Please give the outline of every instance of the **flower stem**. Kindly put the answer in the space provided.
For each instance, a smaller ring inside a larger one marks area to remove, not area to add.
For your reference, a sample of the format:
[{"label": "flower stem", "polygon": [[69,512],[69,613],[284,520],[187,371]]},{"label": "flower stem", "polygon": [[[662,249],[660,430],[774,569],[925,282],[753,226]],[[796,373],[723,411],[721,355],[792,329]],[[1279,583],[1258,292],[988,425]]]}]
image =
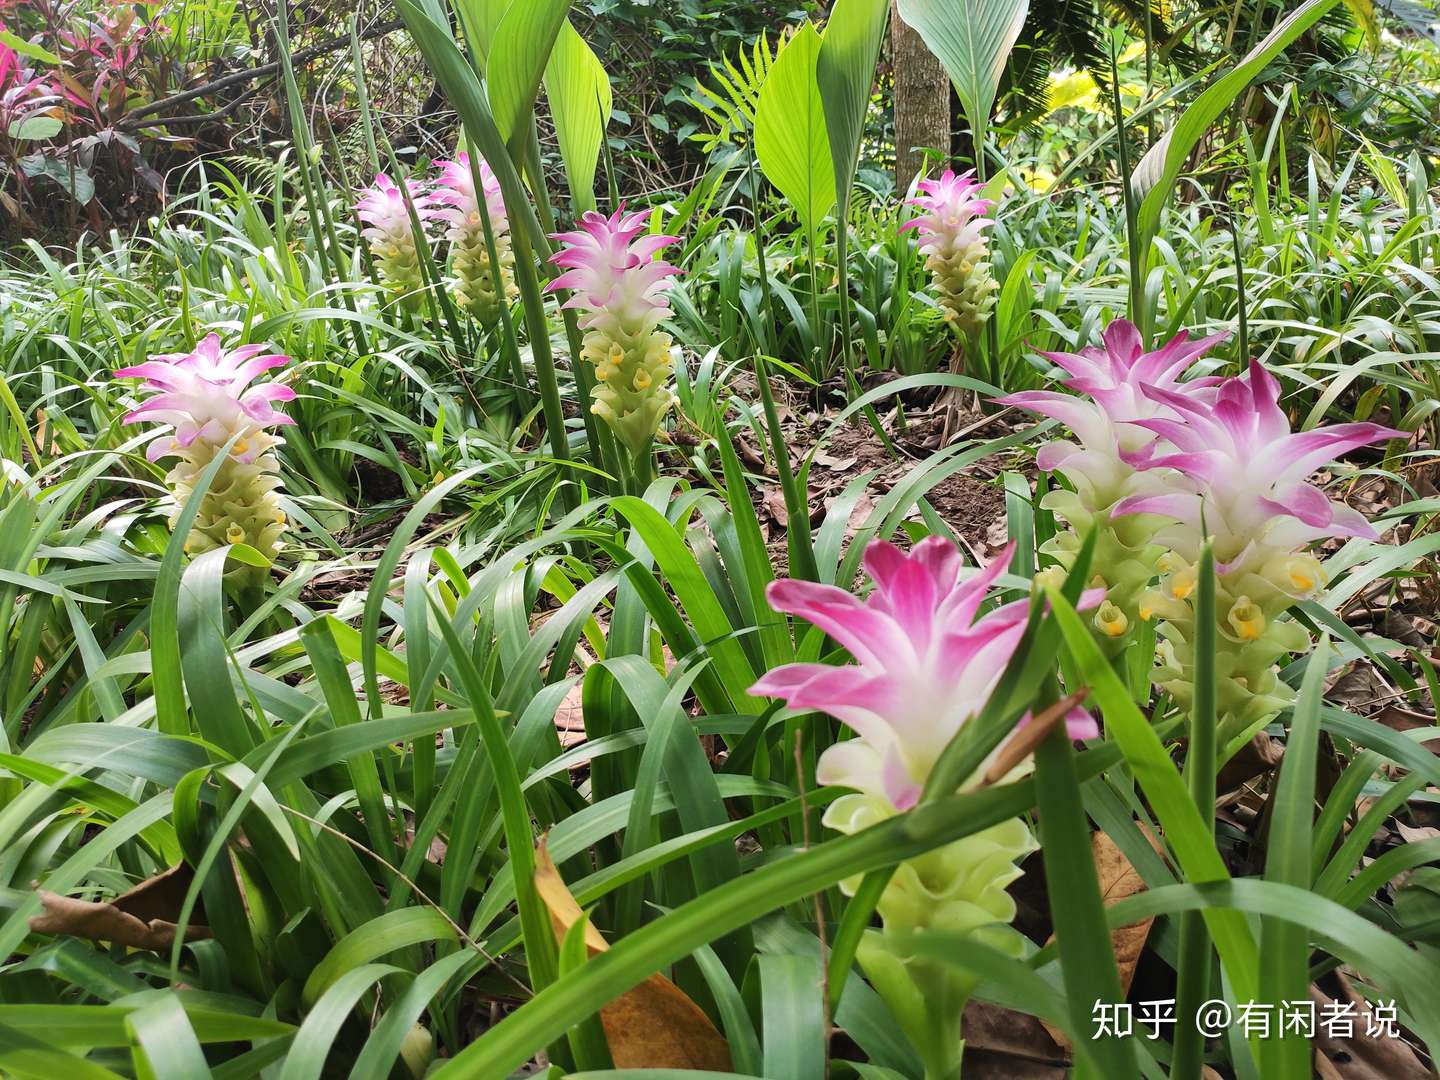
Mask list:
[{"label": "flower stem", "polygon": [[[1201,554],[1197,584],[1195,637],[1194,692],[1189,743],[1185,763],[1185,778],[1207,832],[1214,838],[1216,773],[1216,584],[1213,552],[1208,542]],[[1210,992],[1213,964],[1211,941],[1201,911],[1187,911],[1180,915],[1180,937],[1177,961],[1177,1018],[1193,1017]],[[1204,1040],[1193,1023],[1176,1024],[1171,1080],[1198,1080],[1203,1070]]]}]

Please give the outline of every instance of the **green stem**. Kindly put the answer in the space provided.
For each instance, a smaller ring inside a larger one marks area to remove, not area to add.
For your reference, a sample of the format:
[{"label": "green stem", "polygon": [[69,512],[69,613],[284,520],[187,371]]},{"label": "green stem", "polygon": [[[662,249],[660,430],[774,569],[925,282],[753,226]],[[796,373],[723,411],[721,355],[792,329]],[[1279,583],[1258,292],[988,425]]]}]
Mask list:
[{"label": "green stem", "polygon": [[[521,294],[528,333],[547,431],[552,453],[558,462],[569,462],[570,456],[559,388],[555,369],[543,299],[538,281],[528,229],[521,225],[513,230],[515,257],[514,263],[517,285]],[[562,487],[561,504],[567,510],[575,508],[576,500],[573,488],[567,483]]]},{"label": "green stem", "polygon": [[1116,133],[1118,160],[1126,227],[1127,246],[1129,258],[1129,318],[1139,329],[1143,343],[1149,340],[1149,313],[1145,310],[1144,297],[1145,262],[1147,253],[1141,250],[1137,227],[1137,218],[1130,178],[1131,174],[1123,111],[1119,94],[1118,64],[1113,34],[1110,34],[1111,101]]},{"label": "green stem", "polygon": [[[1216,770],[1216,587],[1213,551],[1207,543],[1202,553],[1198,573],[1194,644],[1195,652],[1193,702],[1189,743],[1185,763],[1185,780],[1205,828],[1213,839],[1215,822]],[[1180,937],[1177,960],[1177,1017],[1193,1017],[1201,1004],[1209,997],[1212,979],[1213,960],[1211,940],[1201,911],[1187,911],[1180,915]],[[1204,1065],[1204,1039],[1193,1023],[1177,1023],[1175,1033],[1171,1080],[1200,1080]]]}]

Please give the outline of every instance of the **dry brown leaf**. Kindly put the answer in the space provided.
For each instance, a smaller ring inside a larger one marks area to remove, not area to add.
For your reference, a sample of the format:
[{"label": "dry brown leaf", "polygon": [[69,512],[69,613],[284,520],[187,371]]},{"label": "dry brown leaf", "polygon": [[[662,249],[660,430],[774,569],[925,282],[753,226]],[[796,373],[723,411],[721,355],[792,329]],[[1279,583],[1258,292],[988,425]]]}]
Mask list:
[{"label": "dry brown leaf", "polygon": [[1217,777],[1216,790],[1221,795],[1231,792],[1257,777],[1273,770],[1283,758],[1283,745],[1262,731],[1257,734],[1222,766]]},{"label": "dry brown leaf", "polygon": [[[1092,856],[1096,869],[1103,901],[1109,906],[1146,889],[1143,880],[1114,842],[1101,830],[1091,835]],[[1154,920],[1153,916],[1144,920],[1114,929],[1111,933],[1111,941],[1121,981],[1122,997],[1128,994],[1140,958]],[[1047,1023],[1046,1030],[1068,1054],[1073,1048],[1063,1032]],[[1153,846],[1157,845],[1156,837],[1148,837]]]},{"label": "dry brown leaf", "polygon": [[[603,1006],[599,1013],[614,1064],[617,1069],[664,1068],[728,1072],[733,1068],[727,1042],[702,1009],[670,980],[657,973]],[[535,885],[550,914],[558,943],[583,914],[552,860],[543,837],[536,849]],[[586,947],[592,955],[609,948],[599,930],[589,921],[585,926]]]},{"label": "dry brown leaf", "polygon": [[788,509],[782,488],[772,486],[764,488],[763,499],[763,504],[773,520],[782,528],[788,527]]},{"label": "dry brown leaf", "polygon": [[[75,899],[44,890],[38,890],[43,912],[28,919],[30,931],[41,934],[65,935],[160,952],[169,950],[174,944],[180,908],[193,877],[193,870],[182,864],[144,881],[114,901],[104,903]],[[186,941],[211,938],[209,927],[192,921],[186,928]],[[196,916],[204,917],[197,908]]]},{"label": "dry brown leaf", "polygon": [[1367,1000],[1352,988],[1342,973],[1336,972],[1321,983],[1336,990],[1334,998],[1318,985],[1311,985],[1310,993],[1318,1011],[1331,1001],[1347,1002],[1354,1007],[1353,1033],[1348,1037],[1332,1037],[1326,1025],[1316,1023],[1315,1040],[1317,1075],[1345,1080],[1425,1080],[1434,1076],[1407,1042],[1399,1038],[1365,1034],[1371,1013]]},{"label": "dry brown leaf", "polygon": [[[1402,732],[1422,728],[1435,727],[1437,722],[1435,715],[1405,708],[1391,703],[1379,711],[1372,718],[1393,730]],[[1432,739],[1420,745],[1433,752],[1440,752],[1440,739]]]},{"label": "dry brown leaf", "polygon": [[1070,1051],[1057,1044],[1038,1017],[985,1001],[972,999],[966,1003],[963,1018],[963,1036],[966,1052],[966,1076],[972,1076],[973,1057],[976,1051],[983,1051],[1011,1061],[1018,1068],[1018,1061],[1062,1066],[1070,1058]]},{"label": "dry brown leaf", "polygon": [[1002,782],[1019,763],[1026,760],[1055,727],[1075,708],[1083,702],[1088,693],[1088,689],[1082,689],[1051,706],[1019,728],[1011,738],[1001,749],[983,777],[983,784],[988,785]]}]

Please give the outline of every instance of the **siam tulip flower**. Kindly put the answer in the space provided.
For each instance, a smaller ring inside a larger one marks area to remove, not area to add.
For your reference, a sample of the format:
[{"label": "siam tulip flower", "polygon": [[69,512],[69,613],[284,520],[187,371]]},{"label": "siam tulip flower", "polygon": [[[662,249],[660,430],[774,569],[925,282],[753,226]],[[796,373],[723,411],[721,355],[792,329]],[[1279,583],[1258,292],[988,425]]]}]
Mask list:
[{"label": "siam tulip flower", "polygon": [[[865,551],[864,566],[876,585],[864,601],[837,587],[795,580],[773,582],[766,594],[773,608],[805,618],[843,646],[857,662],[843,666],[800,662],[772,670],[751,687],[751,693],[782,698],[790,708],[826,712],[856,731],[857,737],[829,746],[818,761],[817,781],[855,789],[828,805],[823,823],[850,834],[915,805],[942,750],[985,705],[1024,635],[1030,599],[1008,603],[976,618],[988,590],[1010,561],[1013,544],[982,570],[962,580],[960,554],[948,539],[931,535],[906,554],[888,542],[875,541]],[[961,1045],[960,1018],[976,980],[907,952],[897,937],[927,927],[963,933],[1019,956],[1021,941],[1009,926],[1017,909],[1005,889],[1021,872],[1016,863],[1036,845],[1025,822],[1017,817],[905,862],[895,870],[877,906],[884,931],[868,931],[857,953],[863,967],[925,1059],[928,1075],[955,1076]],[[1077,708],[1065,720],[1072,738],[1099,734],[1092,717]],[[975,786],[1001,751],[999,747],[963,786]],[[1094,606],[1100,596],[1090,592],[1081,606]],[[841,883],[852,895],[859,879]]]},{"label": "siam tulip flower", "polygon": [[[388,175],[380,172],[372,186],[365,191],[355,205],[357,216],[367,227],[360,233],[368,241],[387,287],[408,307],[416,307],[423,284],[416,236],[404,194]],[[406,179],[406,188],[422,226],[437,214],[433,206],[434,197],[419,180]]]},{"label": "siam tulip flower", "polygon": [[1183,330],[1157,351],[1145,352],[1139,331],[1129,320],[1117,319],[1104,329],[1103,348],[1087,347],[1076,353],[1040,353],[1070,374],[1063,384],[1083,397],[1051,391],[1026,391],[998,399],[1001,404],[1018,406],[1065,423],[1078,441],[1058,440],[1045,444],[1037,455],[1037,464],[1044,470],[1061,472],[1075,487],[1083,508],[1092,514],[1107,508],[1130,492],[1136,469],[1134,462],[1153,449],[1159,436],[1138,422],[1176,416],[1166,402],[1148,392],[1151,387],[1174,392],[1203,405],[1213,399],[1217,378],[1204,378],[1180,382],[1198,359],[1228,337],[1227,333],[1192,340]]},{"label": "siam tulip flower", "polygon": [[268,429],[293,422],[275,404],[295,399],[294,389],[275,381],[255,382],[259,376],[290,361],[288,356],[267,352],[265,345],[248,345],[224,352],[217,334],[211,333],[191,353],[160,354],[136,366],[115,370],[115,377],[144,379],[141,389],[150,396],[124,418],[126,423],[150,420],[166,426],[148,446],[147,459],[178,458],[166,479],[177,506],[171,524],[191,494],[202,472],[233,437],[239,436],[206,493],[185,545],[187,552],[202,552],[227,544],[247,544],[272,560],[287,521],[279,500],[279,465],[273,450],[284,442]]},{"label": "siam tulip flower", "polygon": [[1116,514],[1143,513],[1159,515],[1176,522],[1157,537],[1189,562],[1197,558],[1205,533],[1213,536],[1220,575],[1255,566],[1274,553],[1287,555],[1316,539],[1335,537],[1379,538],[1376,531],[1359,511],[1334,501],[1307,480],[1310,475],[1352,449],[1406,434],[1371,423],[1347,423],[1294,434],[1278,403],[1280,384],[1258,361],[1252,360],[1247,375],[1227,379],[1203,402],[1159,384],[1144,388],[1147,396],[1169,409],[1172,416],[1155,416],[1134,421],[1175,448],[1163,453],[1154,444],[1123,455],[1140,470],[1164,470],[1164,490],[1130,495],[1115,507]]},{"label": "siam tulip flower", "polygon": [[[493,324],[499,317],[502,305],[508,305],[517,291],[513,279],[513,255],[508,228],[508,221],[499,182],[483,159],[477,163],[486,206],[483,217],[475,185],[475,170],[467,153],[460,152],[453,161],[439,162],[440,173],[432,200],[439,207],[433,211],[434,218],[446,224],[446,237],[452,244],[452,265],[456,278],[455,292],[458,303],[482,323]],[[499,265],[498,273],[492,271],[489,249],[486,242],[484,224],[487,216]]]},{"label": "siam tulip flower", "polygon": [[926,265],[932,271],[945,319],[963,336],[972,335],[989,317],[998,287],[988,264],[989,250],[983,231],[995,222],[987,216],[996,204],[991,200],[975,197],[981,186],[970,171],[958,177],[949,169],[938,179],[924,179],[917,182],[918,195],[906,201],[923,212],[900,226],[900,230],[918,229],[921,254],[926,255]]},{"label": "siam tulip flower", "polygon": [[1196,564],[1207,536],[1212,541],[1216,558],[1216,587],[1218,706],[1227,737],[1265,722],[1293,702],[1294,691],[1279,679],[1277,663],[1290,653],[1307,650],[1309,637],[1297,623],[1281,618],[1290,607],[1324,587],[1324,570],[1319,560],[1302,549],[1314,540],[1333,537],[1378,538],[1373,526],[1356,510],[1332,500],[1308,480],[1312,473],[1349,450],[1405,434],[1370,423],[1348,423],[1295,434],[1278,403],[1280,383],[1254,359],[1246,375],[1222,381],[1205,403],[1162,386],[1147,387],[1145,393],[1171,412],[1136,422],[1161,440],[1125,456],[1157,484],[1153,490],[1130,495],[1114,506],[1114,514],[1153,515],[1171,520],[1155,537],[1170,550],[1157,562],[1161,583],[1138,598],[1141,619],[1162,618],[1160,660],[1154,679],[1184,705],[1193,696]]},{"label": "siam tulip flower", "polygon": [[[975,619],[987,591],[1008,564],[1013,545],[979,572],[962,581],[960,553],[948,539],[935,535],[920,542],[908,555],[888,542],[876,541],[865,550],[864,567],[876,585],[865,602],[838,587],[797,580],[773,582],[767,594],[772,607],[808,620],[846,648],[857,661],[856,665],[792,664],[771,670],[752,689],[752,693],[783,698],[791,708],[828,712],[856,731],[858,737],[827,748],[816,769],[819,783],[847,785],[896,812],[914,807],[935,760],[963,726],[983,708],[1024,634],[1029,599],[1017,600]],[[1073,736],[1090,737],[1096,733],[1093,720],[1079,709],[1067,721]]]},{"label": "siam tulip flower", "polygon": [[1051,391],[1021,392],[999,399],[1000,403],[1024,408],[1063,422],[1076,438],[1045,443],[1036,456],[1040,468],[1063,474],[1075,490],[1056,488],[1042,498],[1041,505],[1066,519],[1072,530],[1057,535],[1041,549],[1069,568],[1087,532],[1098,528],[1093,568],[1109,590],[1108,602],[1097,612],[1094,623],[1101,643],[1111,654],[1125,647],[1137,625],[1136,597],[1155,575],[1155,561],[1165,550],[1153,542],[1155,519],[1116,515],[1114,505],[1138,490],[1153,490],[1158,479],[1141,473],[1136,466],[1161,450],[1161,438],[1140,421],[1178,417],[1168,404],[1148,394],[1148,388],[1166,389],[1202,406],[1213,399],[1218,378],[1182,379],[1196,361],[1228,335],[1191,339],[1183,331],[1158,350],[1146,352],[1138,329],[1128,320],[1114,320],[1104,330],[1102,347],[1087,347],[1076,353],[1041,353],[1070,374],[1063,384],[1083,397]]},{"label": "siam tulip flower", "polygon": [[670,309],[666,295],[678,268],[653,256],[679,237],[646,233],[645,215],[641,212],[625,214],[623,209],[608,217],[591,210],[582,215],[578,230],[554,235],[564,246],[550,260],[567,270],[548,285],[547,290],[570,289],[574,293],[564,306],[586,312],[580,324],[587,331],[581,357],[596,365],[593,413],[605,419],[634,456],[643,455],[675,397],[666,384],[674,364],[670,336],[657,328]]}]

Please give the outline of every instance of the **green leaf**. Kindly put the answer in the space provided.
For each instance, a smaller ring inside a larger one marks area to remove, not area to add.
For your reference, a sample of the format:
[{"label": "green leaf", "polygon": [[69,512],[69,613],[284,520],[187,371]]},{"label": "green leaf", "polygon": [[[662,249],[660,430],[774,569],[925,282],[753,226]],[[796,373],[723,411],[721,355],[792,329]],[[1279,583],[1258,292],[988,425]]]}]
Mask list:
[{"label": "green leaf", "polygon": [[458,936],[454,927],[440,912],[430,908],[401,908],[372,919],[337,942],[310,974],[303,989],[302,1000],[308,1004],[317,1003],[322,995],[347,972],[411,945],[433,940],[456,941]]},{"label": "green leaf", "polygon": [[1137,223],[1141,252],[1147,252],[1158,229],[1161,212],[1174,190],[1192,150],[1215,121],[1271,61],[1334,6],[1337,0],[1308,0],[1278,23],[1266,37],[1245,58],[1216,80],[1182,113],[1174,125],[1147,152],[1133,170],[1130,182],[1138,206]]},{"label": "green leaf", "polygon": [[458,13],[467,39],[482,65],[486,63],[496,31],[505,14],[512,4],[512,0],[455,0],[453,5]]},{"label": "green leaf", "polygon": [[1025,21],[1029,6],[1028,0],[896,0],[900,18],[919,33],[928,48],[941,62],[952,80],[978,144],[983,141],[1003,70]]},{"label": "green leaf", "polygon": [[798,1080],[822,1080],[827,1075],[824,998],[817,990],[823,980],[818,958],[798,955],[761,955],[758,960],[764,1028],[763,1075]]},{"label": "green leaf", "polygon": [[511,5],[497,26],[486,65],[486,77],[489,99],[496,126],[507,144],[528,130],[526,121],[531,113],[546,66],[570,7],[570,0],[527,0]]},{"label": "green leaf", "polygon": [[59,65],[61,61],[59,56],[49,51],[38,44],[30,41],[6,29],[0,28],[0,43],[9,47],[20,54],[49,65]]},{"label": "green leaf", "polygon": [[612,108],[611,87],[603,65],[567,19],[561,29],[545,69],[544,82],[574,208],[578,213],[595,207],[593,190],[601,143]]},{"label": "green leaf", "polygon": [[1372,49],[1378,49],[1380,42],[1380,26],[1373,0],[1344,0],[1346,6],[1349,10],[1357,25],[1362,31],[1367,42]]},{"label": "green leaf", "polygon": [[789,201],[809,235],[836,203],[835,173],[831,162],[824,107],[816,77],[821,36],[808,21],[790,40],[780,52],[762,86],[755,122],[755,148],[763,174]]},{"label": "green leaf", "polygon": [[[1311,852],[1321,705],[1331,649],[1327,637],[1323,637],[1309,659],[1293,714],[1273,803],[1264,879],[1306,890],[1311,888]],[[1310,982],[1308,941],[1305,928],[1290,921],[1265,919],[1260,936],[1261,998],[1279,1007],[1283,1001],[1304,999]],[[1258,1063],[1266,1076],[1302,1073],[1308,1069],[1309,1045],[1305,1038],[1281,1032],[1277,1038],[1258,1040]]]},{"label": "green leaf", "polygon": [[[1229,880],[1227,869],[1187,789],[1159,737],[1132,701],[1128,690],[1102,654],[1091,633],[1071,604],[1055,589],[1046,590],[1068,648],[1103,715],[1107,736],[1119,745],[1156,814],[1180,866],[1190,881]],[[1257,991],[1258,961],[1254,939],[1244,920],[1234,912],[1209,910],[1205,919],[1238,999],[1253,999]]]},{"label": "green leaf", "polygon": [[53,137],[62,130],[63,124],[59,119],[47,116],[33,116],[13,122],[6,133],[11,140],[43,140]]},{"label": "green leaf", "polygon": [[857,163],[876,66],[889,12],[889,0],[837,0],[828,18],[819,52],[816,71],[818,88],[821,95],[841,218],[845,216]]},{"label": "green leaf", "polygon": [[199,1042],[178,999],[173,996],[159,997],[126,1016],[126,1026],[133,1038],[132,1053],[137,1077],[146,1080],[180,1076],[202,1078],[211,1075]]}]

